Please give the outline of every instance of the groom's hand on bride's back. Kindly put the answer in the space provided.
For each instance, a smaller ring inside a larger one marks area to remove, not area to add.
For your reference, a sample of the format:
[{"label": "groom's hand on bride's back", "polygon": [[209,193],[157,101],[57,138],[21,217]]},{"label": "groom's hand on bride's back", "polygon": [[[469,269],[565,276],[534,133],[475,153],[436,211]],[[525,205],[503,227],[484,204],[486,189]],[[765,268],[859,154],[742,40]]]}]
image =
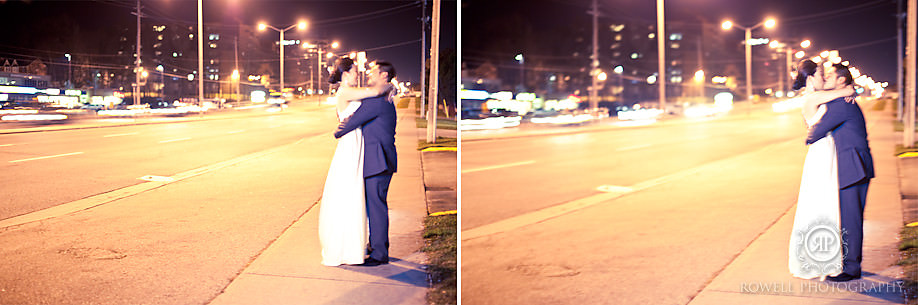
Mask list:
[{"label": "groom's hand on bride's back", "polygon": [[343,121],[339,123],[335,132],[334,131],[334,136],[336,139],[340,138],[344,135],[346,134],[345,128],[347,121],[351,118],[348,118]]}]

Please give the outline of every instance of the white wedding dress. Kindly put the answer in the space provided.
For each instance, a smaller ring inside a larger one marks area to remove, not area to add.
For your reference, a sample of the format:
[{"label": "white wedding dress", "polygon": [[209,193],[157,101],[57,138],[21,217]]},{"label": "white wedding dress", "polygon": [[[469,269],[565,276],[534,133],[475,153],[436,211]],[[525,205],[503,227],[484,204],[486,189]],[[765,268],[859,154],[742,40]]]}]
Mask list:
[{"label": "white wedding dress", "polygon": [[[827,136],[808,146],[808,150],[805,158],[792,234],[790,239],[788,264],[791,274],[795,277],[806,279],[818,278],[822,279],[826,276],[836,276],[842,272],[842,245],[840,236],[839,213],[840,213],[836,153],[834,139],[830,132]],[[826,112],[826,106],[822,103],[813,117],[805,118],[808,127],[816,124]]]},{"label": "white wedding dress", "polygon": [[[335,266],[345,264],[360,264],[364,263],[365,248],[367,244],[367,220],[365,200],[363,171],[364,153],[364,141],[361,128],[357,128],[338,139],[338,143],[327,176],[320,205],[318,231],[322,250],[322,265]],[[346,108],[337,114],[341,122],[360,107],[360,101],[351,101]]]}]

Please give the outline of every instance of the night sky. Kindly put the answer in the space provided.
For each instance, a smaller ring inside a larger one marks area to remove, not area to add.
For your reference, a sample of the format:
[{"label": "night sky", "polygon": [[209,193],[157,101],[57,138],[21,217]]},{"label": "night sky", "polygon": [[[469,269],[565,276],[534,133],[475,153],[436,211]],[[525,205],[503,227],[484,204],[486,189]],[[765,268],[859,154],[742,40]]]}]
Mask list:
[{"label": "night sky", "polygon": [[[235,27],[239,23],[255,26],[262,21],[279,28],[295,24],[301,19],[309,22],[309,28],[301,33],[295,29],[285,32],[285,39],[318,39],[339,41],[342,47],[339,52],[367,50],[369,60],[388,60],[396,66],[400,80],[418,82],[420,77],[421,31],[420,26],[421,6],[420,1],[298,1],[274,0],[203,0],[204,23]],[[0,0],[0,57],[12,57],[33,55],[44,56],[48,52],[69,53],[63,31],[34,31],[35,24],[52,23],[68,17],[79,26],[81,35],[106,35],[110,29],[128,27],[133,31],[136,27],[136,18],[131,14],[137,2],[130,0],[98,0],[44,1]],[[141,24],[176,22],[196,25],[197,0],[140,0],[147,16]],[[456,1],[442,1],[441,49],[456,49]],[[279,37],[277,31],[267,31],[258,35],[276,41]],[[61,43],[35,43],[39,41],[61,41]],[[432,6],[432,0],[427,7],[429,11]]]},{"label": "night sky", "polygon": [[[669,0],[664,3],[667,21],[697,22],[701,19],[718,24],[727,18],[740,25],[752,26],[770,17],[777,18],[778,26],[772,30],[758,29],[753,32],[753,37],[810,39],[813,44],[810,50],[839,50],[840,56],[877,81],[888,81],[893,86],[896,82],[896,0],[844,0],[822,1],[778,0],[767,1],[731,0]],[[463,54],[472,54],[476,51],[487,50],[490,43],[507,38],[480,34],[490,30],[485,26],[520,17],[530,24],[536,32],[549,30],[576,24],[591,23],[591,18],[587,13],[593,1],[587,0],[546,0],[512,1],[462,0]],[[656,22],[656,0],[600,0],[600,23],[621,20]],[[723,34],[733,36],[739,43],[743,38],[743,31],[735,29]],[[545,41],[544,44],[572,43],[568,41]]]}]

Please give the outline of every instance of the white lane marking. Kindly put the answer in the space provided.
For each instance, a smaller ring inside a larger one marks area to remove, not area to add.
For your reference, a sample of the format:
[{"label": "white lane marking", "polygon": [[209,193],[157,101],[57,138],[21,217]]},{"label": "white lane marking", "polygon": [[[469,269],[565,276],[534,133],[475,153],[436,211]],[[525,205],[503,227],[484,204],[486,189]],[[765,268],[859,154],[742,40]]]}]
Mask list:
[{"label": "white lane marking", "polygon": [[518,166],[532,164],[536,162],[535,160],[530,160],[528,161],[518,162],[499,165],[489,166],[477,168],[470,169],[466,170],[462,170],[462,173],[467,173],[497,169]]},{"label": "white lane marking", "polygon": [[132,133],[114,134],[102,136],[105,138],[114,137],[125,136],[136,135],[140,133],[138,132],[132,132]]},{"label": "white lane marking", "polygon": [[13,146],[16,144],[0,144],[0,147],[6,147]]},{"label": "white lane marking", "polygon": [[645,190],[671,181],[690,177],[704,170],[721,167],[735,160],[773,149],[796,140],[790,140],[767,145],[755,150],[751,150],[741,154],[718,160],[668,175],[644,181],[628,187],[611,186],[605,185],[597,188],[601,193],[553,206],[515,216],[478,227],[465,230],[460,232],[460,240],[468,240],[509,231],[551,219],[579,210],[602,203],[610,201],[629,194]]},{"label": "white lane marking", "polygon": [[235,134],[244,132],[247,130],[234,130],[236,131],[232,131],[226,132],[229,134]]},{"label": "white lane marking", "polygon": [[4,228],[69,214],[88,209],[141,193],[155,189],[173,182],[189,178],[261,157],[278,152],[302,143],[307,138],[303,138],[292,143],[266,150],[239,157],[203,167],[191,170],[168,177],[163,177],[165,181],[150,181],[119,189],[48,208],[46,209],[10,218],[4,220],[0,220],[0,228]]},{"label": "white lane marking", "polygon": [[74,153],[69,153],[56,155],[39,157],[24,159],[9,161],[9,163],[14,163],[30,161],[45,159],[60,157],[75,155],[83,154],[83,152],[72,152]]},{"label": "white lane marking", "polygon": [[184,141],[192,139],[191,137],[185,137],[187,138],[182,138],[167,140],[160,141],[158,142],[162,144],[165,143],[169,143],[173,142]]},{"label": "white lane marking", "polygon": [[616,151],[625,151],[638,149],[645,148],[653,146],[652,144],[642,144],[644,145],[639,145],[624,147],[616,149]]},{"label": "white lane marking", "polygon": [[609,193],[628,193],[634,191],[634,189],[630,187],[611,185],[603,185],[596,188],[599,191]]},{"label": "white lane marking", "polygon": [[155,182],[173,182],[176,180],[173,178],[169,177],[150,175],[149,175],[138,178],[140,180]]}]

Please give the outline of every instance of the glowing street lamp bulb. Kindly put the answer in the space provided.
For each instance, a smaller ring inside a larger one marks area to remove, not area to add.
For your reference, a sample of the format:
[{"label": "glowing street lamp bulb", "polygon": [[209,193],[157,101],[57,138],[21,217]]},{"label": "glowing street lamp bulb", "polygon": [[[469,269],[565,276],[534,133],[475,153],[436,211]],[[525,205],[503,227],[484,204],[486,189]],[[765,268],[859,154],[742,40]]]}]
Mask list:
[{"label": "glowing street lamp bulb", "polygon": [[613,71],[617,74],[622,74],[623,72],[623,66],[619,65],[619,66],[614,67]]},{"label": "glowing street lamp bulb", "polygon": [[302,21],[298,23],[298,29],[302,30],[306,29],[307,25],[308,24],[304,21]]},{"label": "glowing street lamp bulb", "polygon": [[327,53],[326,57],[329,58],[333,58],[335,55],[332,53]]},{"label": "glowing street lamp bulb", "polygon": [[809,40],[805,40],[801,42],[800,45],[803,48],[809,48],[811,45],[811,41]]},{"label": "glowing street lamp bulb", "polygon": [[141,75],[144,79],[145,78],[148,77],[148,73],[147,71],[143,71]]},{"label": "glowing street lamp bulb", "polygon": [[267,27],[268,26],[264,23],[259,23],[258,26],[258,30],[261,31],[265,30]]},{"label": "glowing street lamp bulb", "polygon": [[780,44],[780,42],[776,40],[773,40],[768,44],[770,48],[778,48]]},{"label": "glowing street lamp bulb", "polygon": [[697,82],[703,82],[705,78],[705,74],[703,70],[699,70],[695,72],[694,76],[694,80]]},{"label": "glowing street lamp bulb", "polygon": [[339,42],[336,41],[332,43],[331,46],[332,48],[337,49],[339,46]]},{"label": "glowing street lamp bulb", "polygon": [[820,54],[821,57],[825,57],[824,58],[829,56],[830,52],[828,51],[822,51]]},{"label": "glowing street lamp bulb", "polygon": [[804,57],[805,56],[805,52],[803,51],[799,51],[795,53],[795,57],[798,59],[800,59]]},{"label": "glowing street lamp bulb", "polygon": [[602,72],[597,76],[598,80],[603,81],[607,80],[607,74],[604,72]]},{"label": "glowing street lamp bulb", "polygon": [[732,28],[733,24],[731,21],[724,21],[721,25],[724,30],[728,30]]},{"label": "glowing street lamp bulb", "polygon": [[776,26],[776,20],[773,18],[769,18],[771,19],[766,20],[764,25],[765,25],[766,28],[772,28]]}]

